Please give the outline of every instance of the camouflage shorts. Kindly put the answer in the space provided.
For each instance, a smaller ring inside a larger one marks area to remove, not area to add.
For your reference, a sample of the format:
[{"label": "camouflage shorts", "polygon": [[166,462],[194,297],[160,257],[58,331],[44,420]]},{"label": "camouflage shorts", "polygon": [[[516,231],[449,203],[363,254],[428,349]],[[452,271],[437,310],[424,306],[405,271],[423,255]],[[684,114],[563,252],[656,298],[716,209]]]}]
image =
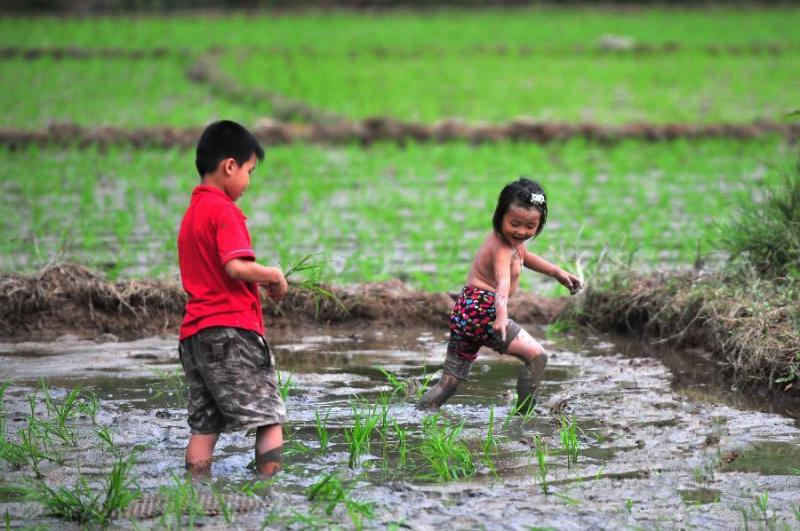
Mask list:
[{"label": "camouflage shorts", "polygon": [[274,357],[266,341],[257,332],[231,327],[210,327],[181,341],[179,345],[180,358],[189,386],[188,411],[188,423],[193,433],[209,433],[230,432],[256,427],[283,423],[287,420],[286,411],[277,386]]}]

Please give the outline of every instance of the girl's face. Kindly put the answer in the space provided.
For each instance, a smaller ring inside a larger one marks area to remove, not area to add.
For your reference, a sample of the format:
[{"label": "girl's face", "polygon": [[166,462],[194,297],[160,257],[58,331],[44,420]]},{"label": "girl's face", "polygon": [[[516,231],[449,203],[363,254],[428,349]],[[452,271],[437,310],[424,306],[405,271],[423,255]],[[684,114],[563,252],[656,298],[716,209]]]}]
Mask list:
[{"label": "girl's face", "polygon": [[511,206],[503,217],[501,234],[507,242],[514,246],[518,246],[533,237],[538,229],[541,218],[541,213],[536,208],[527,209],[520,206]]}]

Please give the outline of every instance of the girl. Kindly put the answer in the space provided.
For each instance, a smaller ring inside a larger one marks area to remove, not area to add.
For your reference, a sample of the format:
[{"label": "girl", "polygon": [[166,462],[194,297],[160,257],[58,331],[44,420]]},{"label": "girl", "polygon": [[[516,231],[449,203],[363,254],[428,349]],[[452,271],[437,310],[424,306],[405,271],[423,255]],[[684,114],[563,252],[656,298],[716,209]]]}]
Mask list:
[{"label": "girl", "polygon": [[545,225],[548,212],[546,194],[538,183],[523,177],[503,187],[499,197],[493,219],[493,230],[486,238],[477,253],[460,296],[455,303],[450,318],[450,337],[442,376],[438,383],[427,391],[417,405],[417,409],[437,409],[455,392],[460,382],[466,380],[480,347],[485,345],[502,354],[507,353],[519,359],[524,363],[517,382],[517,409],[521,412],[528,411],[535,403],[535,392],[547,362],[547,357],[541,345],[507,316],[507,300],[517,289],[522,266],[553,277],[574,294],[582,288],[581,280],[525,249],[525,242],[539,235]]}]

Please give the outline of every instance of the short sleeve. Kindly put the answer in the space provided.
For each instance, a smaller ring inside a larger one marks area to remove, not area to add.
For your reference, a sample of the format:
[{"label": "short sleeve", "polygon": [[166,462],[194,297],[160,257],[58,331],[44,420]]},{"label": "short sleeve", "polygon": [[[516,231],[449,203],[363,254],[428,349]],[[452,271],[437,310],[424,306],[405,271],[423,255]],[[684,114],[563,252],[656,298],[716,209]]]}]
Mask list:
[{"label": "short sleeve", "polygon": [[217,221],[216,238],[218,252],[220,261],[223,266],[230,261],[236,258],[246,258],[255,259],[255,254],[251,244],[249,233],[245,224],[245,217],[234,204],[220,210]]}]

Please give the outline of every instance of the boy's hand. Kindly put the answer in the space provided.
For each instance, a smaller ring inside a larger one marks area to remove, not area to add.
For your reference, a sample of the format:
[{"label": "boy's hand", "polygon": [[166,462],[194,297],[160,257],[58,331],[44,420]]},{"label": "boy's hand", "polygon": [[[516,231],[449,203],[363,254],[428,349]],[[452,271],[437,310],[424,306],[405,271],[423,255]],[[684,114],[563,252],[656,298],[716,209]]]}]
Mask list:
[{"label": "boy's hand", "polygon": [[280,302],[284,298],[287,293],[288,289],[288,284],[285,278],[282,274],[278,281],[269,283],[264,285],[270,298],[276,302]]},{"label": "boy's hand", "polygon": [[571,292],[569,293],[573,295],[582,289],[583,285],[579,278],[573,274],[567,272],[560,268],[557,273],[553,276],[556,280],[567,288]]}]

